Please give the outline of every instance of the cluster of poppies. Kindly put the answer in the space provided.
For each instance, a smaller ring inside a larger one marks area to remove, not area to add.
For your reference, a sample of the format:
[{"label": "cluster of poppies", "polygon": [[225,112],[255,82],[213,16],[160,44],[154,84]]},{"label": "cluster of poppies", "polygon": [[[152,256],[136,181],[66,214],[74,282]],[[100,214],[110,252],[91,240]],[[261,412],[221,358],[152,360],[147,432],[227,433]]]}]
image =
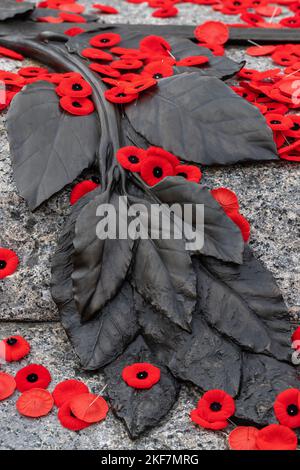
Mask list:
[{"label": "cluster of poppies", "polygon": [[[81,17],[80,14],[84,13],[86,8],[84,5],[77,3],[77,0],[44,0],[38,3],[38,8],[45,8],[54,10],[57,9],[58,11],[58,16],[53,16],[39,17],[38,20],[41,21],[53,23],[72,22],[80,23],[81,22],[85,22],[85,18]],[[117,9],[111,6],[103,4],[98,3],[91,6],[93,7],[95,13],[104,14],[117,14],[119,13]]]},{"label": "cluster of poppies", "polygon": [[77,116],[85,116],[90,114],[94,112],[95,107],[93,102],[91,98],[92,92],[92,88],[88,82],[84,80],[80,74],[75,72],[65,73],[56,88],[56,92],[60,99],[60,105],[62,109],[70,114]]},{"label": "cluster of poppies", "polygon": [[[272,424],[260,430],[254,427],[240,426],[236,427],[229,435],[229,445],[232,450],[296,450],[298,441],[296,433],[291,429],[300,428],[300,389],[288,389],[279,394],[276,399],[274,405],[274,412],[277,419],[280,424]],[[235,413],[235,403],[233,398],[228,394],[222,390],[217,389],[206,392],[198,402],[196,409],[192,410],[190,417],[193,422],[203,428],[213,430],[218,430],[225,429],[229,423],[229,418]]]}]

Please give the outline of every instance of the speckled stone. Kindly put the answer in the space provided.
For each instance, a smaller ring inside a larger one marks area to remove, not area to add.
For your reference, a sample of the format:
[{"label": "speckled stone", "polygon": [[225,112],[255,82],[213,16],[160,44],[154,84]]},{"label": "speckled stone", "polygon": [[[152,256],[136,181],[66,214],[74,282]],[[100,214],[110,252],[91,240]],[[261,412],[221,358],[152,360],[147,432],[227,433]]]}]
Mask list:
[{"label": "speckled stone", "polygon": [[[75,377],[84,380],[96,394],[105,386],[101,375],[83,373],[64,331],[58,322],[58,315],[49,291],[51,257],[55,250],[57,237],[68,213],[70,186],[54,196],[32,214],[19,196],[12,177],[4,113],[0,117],[0,246],[8,247],[16,251],[20,258],[20,267],[14,275],[0,282],[0,337],[18,333],[23,334],[32,344],[32,354],[19,364],[4,365],[1,369],[14,373],[29,362],[41,363],[48,367],[53,377],[50,389],[61,380]],[[300,166],[291,163],[279,162],[261,164],[237,165],[227,168],[203,168],[203,182],[211,188],[225,186],[234,190],[239,197],[242,212],[251,222],[251,245],[257,257],[261,259],[274,275],[287,303],[292,319],[296,322],[300,317],[299,230],[299,209],[300,205],[299,186]],[[106,421],[77,433],[63,429],[58,422],[55,409],[45,418],[34,420],[19,416],[15,408],[15,403],[18,394],[1,403],[0,410],[1,433],[0,434],[0,449],[170,449],[226,449],[226,433],[216,433],[198,429],[189,422],[188,414],[195,405],[198,395],[195,390],[184,387],[177,404],[162,424],[137,441],[130,441],[122,424],[110,413]],[[176,18],[166,19],[154,19],[145,4],[135,5],[119,0],[105,0],[106,4],[114,6],[120,10],[119,15],[98,15],[101,20],[106,22],[172,24],[198,24],[209,19],[221,20],[231,24],[239,21],[237,16],[225,16],[213,11],[211,7],[186,4],[179,5],[180,14]],[[271,60],[246,56],[247,67],[262,70],[272,66]],[[21,66],[20,62],[0,59],[0,69],[15,70]],[[227,54],[235,60],[245,59],[242,48],[227,48]],[[81,0],[80,3],[91,6],[95,0]],[[27,60],[21,65],[28,65],[34,63]]]}]

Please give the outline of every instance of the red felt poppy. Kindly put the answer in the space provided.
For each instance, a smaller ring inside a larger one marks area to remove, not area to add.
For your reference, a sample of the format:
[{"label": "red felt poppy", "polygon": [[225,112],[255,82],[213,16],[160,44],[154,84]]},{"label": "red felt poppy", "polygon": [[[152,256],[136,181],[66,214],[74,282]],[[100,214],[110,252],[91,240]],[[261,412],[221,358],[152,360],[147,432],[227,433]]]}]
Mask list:
[{"label": "red felt poppy", "polygon": [[244,241],[248,243],[250,236],[250,225],[246,218],[243,216],[238,212],[229,212],[231,213],[227,213],[227,214],[230,218],[239,228],[241,232]]},{"label": "red felt poppy", "polygon": [[114,69],[121,70],[135,70],[140,68],[143,66],[143,62],[139,60],[135,59],[120,59],[111,63],[111,67]]},{"label": "red felt poppy", "polygon": [[87,423],[93,423],[101,421],[105,419],[109,410],[108,404],[103,397],[89,393],[85,393],[80,395],[77,395],[71,399],[69,403],[71,411],[75,416],[77,418]]},{"label": "red felt poppy", "polygon": [[99,10],[100,13],[105,14],[117,14],[120,12],[115,8],[113,7],[108,5],[98,4],[94,4],[93,7],[94,8],[98,10]]},{"label": "red felt poppy", "polygon": [[235,193],[232,191],[226,188],[219,188],[211,190],[211,193],[214,198],[221,205],[223,209],[226,213],[233,212],[235,212],[239,210],[239,204],[238,199]]},{"label": "red felt poppy", "polygon": [[300,326],[293,332],[292,337],[292,347],[297,350],[300,349]]},{"label": "red felt poppy", "polygon": [[288,389],[282,392],[278,395],[274,404],[274,412],[276,417],[280,424],[284,425],[290,428],[295,428],[300,427],[300,390],[294,388]]},{"label": "red felt poppy", "polygon": [[288,116],[292,123],[290,127],[284,132],[284,135],[288,137],[299,138],[300,138],[300,116],[298,115],[290,115]]},{"label": "red felt poppy", "polygon": [[138,93],[127,93],[126,88],[125,86],[119,85],[120,86],[113,87],[109,90],[106,90],[104,94],[105,98],[109,101],[113,103],[118,104],[129,103],[138,99]]},{"label": "red felt poppy", "polygon": [[50,16],[46,16],[44,17],[40,17],[36,20],[39,22],[49,23],[54,24],[59,24],[64,22],[63,18]]},{"label": "red felt poppy", "polygon": [[15,335],[2,340],[0,343],[0,358],[7,362],[18,361],[30,353],[30,346],[28,342],[21,336]]},{"label": "red felt poppy", "polygon": [[64,32],[65,35],[72,37],[74,37],[86,31],[82,28],[78,27],[72,27],[74,28],[70,28],[65,31]]},{"label": "red felt poppy", "polygon": [[94,181],[90,180],[86,180],[76,184],[73,188],[70,195],[70,204],[73,205],[86,194],[94,190],[98,187],[99,187],[99,184]]},{"label": "red felt poppy", "polygon": [[203,65],[209,63],[209,58],[205,56],[189,56],[191,57],[187,57],[176,62],[176,65],[179,66],[196,66]]},{"label": "red felt poppy", "polygon": [[258,450],[256,444],[256,439],[259,431],[257,428],[249,426],[238,426],[230,433],[228,439],[229,445],[232,450]]},{"label": "red felt poppy", "polygon": [[86,98],[92,94],[92,88],[88,82],[86,82],[79,74],[69,78],[64,78],[56,89],[57,94],[60,96],[67,96],[77,98]]},{"label": "red felt poppy", "polygon": [[[288,108],[288,107],[283,104],[275,102],[269,102],[271,103],[266,103],[267,108],[267,112],[272,113],[282,114],[282,115],[287,113],[289,109]],[[296,116],[290,115],[290,120],[291,118],[293,122],[293,118]],[[299,128],[300,130],[300,125]]]},{"label": "red felt poppy", "polygon": [[279,16],[282,14],[282,10],[281,8],[277,6],[265,5],[261,5],[255,8],[256,13],[262,16],[274,18],[277,16]]},{"label": "red felt poppy", "polygon": [[297,62],[298,62],[298,60],[297,56],[287,53],[289,52],[283,51],[278,51],[277,49],[277,51],[273,53],[271,57],[272,57],[273,62],[279,65],[287,67],[287,66],[291,66]]},{"label": "red felt poppy", "polygon": [[97,60],[109,61],[113,60],[113,56],[105,51],[94,48],[86,48],[81,51],[81,55],[86,58]]},{"label": "red felt poppy", "polygon": [[265,45],[267,46],[253,46],[246,49],[246,53],[251,56],[256,57],[265,56],[270,55],[274,53],[276,49],[276,46],[271,46]]},{"label": "red felt poppy", "polygon": [[47,415],[52,409],[54,403],[53,398],[50,392],[44,389],[37,388],[33,388],[33,389],[25,391],[19,398],[17,401],[16,406],[20,414],[29,417],[35,418]]},{"label": "red felt poppy", "polygon": [[69,402],[73,397],[77,395],[81,395],[84,393],[89,393],[88,387],[82,382],[78,380],[73,379],[69,379],[64,381],[57,384],[53,392],[53,398],[55,403],[58,408],[65,404]]},{"label": "red felt poppy", "polygon": [[156,54],[157,55],[167,56],[169,55],[169,51],[171,51],[171,46],[163,37],[154,35],[150,35],[143,38],[140,42],[140,50],[143,52],[151,52]]},{"label": "red felt poppy", "polygon": [[153,12],[152,15],[153,17],[158,18],[169,18],[173,17],[177,15],[179,11],[175,6],[174,6],[171,5],[164,8],[160,8]]},{"label": "red felt poppy", "polygon": [[33,388],[37,388],[46,389],[49,385],[51,381],[51,376],[48,370],[44,366],[36,364],[31,364],[26,366],[18,371],[15,378],[16,382],[17,389],[22,392],[29,390]]},{"label": "red felt poppy", "polygon": [[126,92],[130,94],[135,93],[139,93],[153,87],[157,85],[157,81],[154,79],[150,77],[142,77],[144,78],[137,79],[127,85],[126,86]]},{"label": "red felt poppy", "polygon": [[13,274],[16,270],[18,266],[19,262],[18,256],[17,256],[15,252],[9,249],[3,248],[0,247],[0,279],[3,279]]},{"label": "red felt poppy", "polygon": [[265,115],[265,116],[267,123],[272,130],[275,131],[286,131],[293,126],[293,123],[289,116],[282,116],[281,114],[269,113]]},{"label": "red felt poppy", "polygon": [[99,74],[107,76],[113,78],[119,78],[121,75],[119,71],[115,69],[114,70],[111,66],[99,64],[97,63],[91,63],[89,66],[89,68],[95,72],[99,73]]},{"label": "red felt poppy", "polygon": [[285,426],[276,424],[272,424],[260,430],[257,436],[256,440],[256,444],[259,450],[295,450],[297,447],[297,436],[292,430]]},{"label": "red felt poppy", "polygon": [[93,103],[90,99],[86,98],[73,98],[69,96],[63,96],[60,100],[60,105],[63,109],[65,111],[72,115],[81,116],[89,115],[89,114],[93,113],[95,108]]},{"label": "red felt poppy", "polygon": [[0,46],[0,56],[6,57],[9,58],[16,60],[20,60],[20,61],[24,60],[24,57],[20,54],[14,51],[9,49],[2,46]]},{"label": "red felt poppy", "polygon": [[283,26],[293,28],[300,28],[300,19],[298,16],[294,16],[292,17],[284,18],[280,20],[280,24]]},{"label": "red felt poppy", "polygon": [[0,71],[0,80],[4,82],[7,86],[14,86],[19,88],[19,89],[23,87],[25,84],[25,79],[17,74],[15,74],[11,72],[4,71]]},{"label": "red felt poppy", "polygon": [[199,42],[203,42],[209,44],[216,44],[223,45],[228,41],[229,37],[229,29],[227,25],[221,22],[215,21],[208,21],[196,27],[194,31],[194,35]]},{"label": "red felt poppy", "polygon": [[62,426],[70,430],[75,431],[79,431],[84,429],[90,426],[90,424],[75,417],[71,410],[69,402],[66,402],[60,406],[58,413],[58,418]]},{"label": "red felt poppy", "polygon": [[156,80],[167,77],[172,76],[174,73],[172,66],[166,64],[162,64],[161,62],[156,61],[154,62],[149,64],[145,66],[142,72],[142,76],[149,76]]},{"label": "red felt poppy", "polygon": [[85,23],[88,21],[82,16],[77,14],[65,12],[61,11],[58,16],[65,22],[76,23]]},{"label": "red felt poppy", "polygon": [[205,420],[202,416],[201,411],[200,414],[198,409],[195,409],[191,411],[190,416],[191,420],[196,424],[206,429],[214,430],[218,430],[225,429],[228,425],[228,420],[210,422],[210,421]]},{"label": "red felt poppy", "polygon": [[167,160],[173,167],[175,169],[180,163],[180,161],[178,157],[171,153],[159,147],[151,146],[147,149],[147,156],[156,157]]},{"label": "red felt poppy", "polygon": [[204,419],[210,422],[220,421],[224,421],[234,414],[235,410],[235,403],[233,398],[223,390],[214,389],[206,392],[198,402],[197,407],[200,416]]},{"label": "red felt poppy", "polygon": [[59,5],[58,9],[62,11],[70,12],[79,14],[84,12],[85,8],[83,5],[81,5],[74,3],[70,2],[72,3],[63,4]]},{"label": "red felt poppy", "polygon": [[125,367],[122,372],[122,377],[128,386],[138,389],[148,389],[152,388],[155,384],[159,382],[161,373],[159,368],[149,363],[135,363]]},{"label": "red felt poppy", "polygon": [[213,44],[201,43],[196,44],[200,47],[204,47],[208,49],[212,52],[214,56],[223,56],[225,52],[225,50],[223,46],[218,44]]},{"label": "red felt poppy", "polygon": [[28,67],[24,67],[20,69],[19,68],[18,74],[26,78],[31,78],[36,77],[50,73],[49,72],[49,70],[45,68],[39,67],[30,66]]},{"label": "red felt poppy", "polygon": [[1,401],[11,396],[14,392],[16,387],[16,383],[14,377],[6,373],[2,372],[0,372],[0,401]]},{"label": "red felt poppy", "polygon": [[191,165],[179,165],[175,167],[175,176],[181,176],[187,180],[192,182],[199,183],[201,179],[202,175],[201,171],[197,166]]},{"label": "red felt poppy", "polygon": [[120,43],[121,39],[120,35],[116,33],[102,33],[91,38],[89,42],[91,46],[101,48],[109,48],[114,46]]},{"label": "red felt poppy", "polygon": [[122,167],[133,172],[139,172],[140,170],[142,161],[144,161],[146,157],[146,152],[142,149],[132,146],[128,146],[122,148],[118,150],[116,157],[118,161]]},{"label": "red felt poppy", "polygon": [[152,186],[156,184],[163,179],[168,176],[174,176],[174,169],[172,165],[166,160],[159,157],[149,157],[142,163],[141,168],[141,176],[144,181],[150,186]]}]

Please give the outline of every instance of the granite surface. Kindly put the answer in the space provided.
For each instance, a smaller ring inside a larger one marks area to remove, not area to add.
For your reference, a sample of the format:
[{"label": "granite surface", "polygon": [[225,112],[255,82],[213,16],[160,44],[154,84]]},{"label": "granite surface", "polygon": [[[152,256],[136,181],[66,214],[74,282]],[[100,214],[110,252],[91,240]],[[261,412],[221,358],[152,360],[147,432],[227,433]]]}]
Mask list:
[{"label": "granite surface", "polygon": [[[49,290],[51,257],[55,249],[57,237],[69,211],[68,199],[71,187],[67,187],[32,214],[18,193],[12,177],[7,136],[5,126],[6,116],[3,112],[0,116],[0,246],[8,247],[16,251],[20,258],[20,267],[14,275],[0,282],[0,337],[18,333],[23,334],[33,346],[30,362],[41,363],[48,367],[53,376],[53,384],[67,378],[77,377],[88,382],[94,392],[99,392],[104,384],[102,377],[96,374],[89,377],[80,371],[79,364],[60,324],[58,315]],[[257,257],[261,259],[274,275],[282,291],[293,322],[297,323],[300,317],[299,228],[299,211],[300,203],[299,186],[300,166],[291,163],[279,162],[222,168],[203,168],[203,182],[211,187],[225,186],[234,190],[239,197],[242,212],[252,224],[251,245]],[[1,403],[0,412],[1,431],[0,436],[0,449],[50,448],[105,449],[226,449],[225,433],[215,433],[197,429],[189,422],[188,413],[197,401],[197,393],[185,386],[177,404],[162,425],[135,442],[129,440],[123,426],[110,414],[105,422],[76,434],[62,428],[58,423],[55,410],[47,418],[32,420],[19,416],[15,408],[16,395],[10,399]],[[105,3],[120,8],[120,15],[99,15],[102,21],[129,23],[198,24],[211,18],[233,23],[238,21],[238,17],[220,15],[209,7],[186,4],[179,5],[180,15],[176,18],[160,20],[151,17],[151,11],[145,4],[135,5],[123,1],[105,0]],[[263,70],[273,65],[269,59],[257,59],[247,56],[247,67]],[[0,59],[0,69],[15,70],[22,66],[20,62]],[[245,57],[241,48],[229,48],[226,53],[236,61]],[[13,373],[30,361],[26,359],[20,364],[5,366],[5,370]],[[92,0],[79,1],[89,6],[96,2]],[[22,65],[33,63],[26,60]]]}]

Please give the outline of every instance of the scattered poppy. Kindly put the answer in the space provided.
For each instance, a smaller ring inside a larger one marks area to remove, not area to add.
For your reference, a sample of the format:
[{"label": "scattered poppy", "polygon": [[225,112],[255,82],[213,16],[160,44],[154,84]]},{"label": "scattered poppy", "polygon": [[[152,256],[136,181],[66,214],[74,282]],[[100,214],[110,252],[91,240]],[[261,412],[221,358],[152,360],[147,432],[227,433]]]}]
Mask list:
[{"label": "scattered poppy", "polygon": [[95,63],[91,63],[89,66],[90,69],[102,75],[104,75],[113,78],[119,78],[121,75],[119,71],[115,69],[108,65],[106,65]]},{"label": "scattered poppy", "polygon": [[86,194],[96,189],[100,185],[95,182],[91,180],[86,180],[76,184],[73,188],[70,195],[70,204],[73,205]]},{"label": "scattered poppy", "polygon": [[122,167],[133,172],[139,172],[141,167],[141,162],[145,160],[146,156],[146,152],[142,149],[132,146],[128,146],[122,148],[118,150],[116,157],[118,161]]},{"label": "scattered poppy", "polygon": [[269,113],[265,115],[265,116],[267,123],[272,130],[275,131],[286,131],[293,126],[293,123],[289,116],[283,116],[279,114],[273,113]]},{"label": "scattered poppy", "polygon": [[297,446],[297,437],[295,433],[289,428],[285,426],[276,424],[272,424],[260,430],[257,436],[256,440],[256,444],[259,450],[296,450]]},{"label": "scattered poppy", "polygon": [[120,35],[116,33],[102,33],[91,38],[89,42],[91,46],[101,48],[109,48],[116,45],[120,43],[121,39]]},{"label": "scattered poppy", "polygon": [[90,424],[75,417],[71,410],[69,402],[64,402],[60,407],[58,413],[58,418],[62,426],[68,429],[73,431],[77,431],[82,430],[90,426]]},{"label": "scattered poppy", "polygon": [[120,12],[115,8],[114,7],[107,5],[99,4],[95,4],[94,3],[93,8],[99,10],[101,13],[106,14],[117,14]]},{"label": "scattered poppy", "polygon": [[76,98],[86,98],[92,94],[92,88],[88,82],[86,82],[79,74],[69,78],[64,78],[60,83],[56,90],[57,94],[60,96],[68,96]]},{"label": "scattered poppy", "polygon": [[135,59],[120,59],[111,63],[111,67],[114,69],[121,70],[134,70],[139,69],[143,66],[143,62],[139,60]]},{"label": "scattered poppy", "polygon": [[201,171],[197,166],[193,165],[179,165],[175,167],[175,176],[181,176],[189,181],[197,183],[199,183],[201,179],[202,175]]},{"label": "scattered poppy", "polygon": [[288,137],[299,138],[300,138],[300,116],[296,115],[289,115],[288,117],[292,123],[286,131],[285,129],[284,135]]},{"label": "scattered poppy", "polygon": [[243,216],[238,212],[229,212],[231,213],[227,213],[227,214],[230,218],[240,229],[243,238],[245,242],[248,242],[250,237],[250,225],[246,218]]},{"label": "scattered poppy", "polygon": [[82,16],[74,13],[70,13],[62,11],[62,12],[59,13],[59,18],[61,18],[64,22],[77,23],[85,23],[88,21]]},{"label": "scattered poppy", "polygon": [[191,420],[196,424],[206,429],[214,430],[218,430],[225,429],[228,425],[228,420],[210,422],[210,421],[205,420],[202,416],[201,411],[200,414],[198,409],[195,409],[191,411],[190,416]]},{"label": "scattered poppy", "polygon": [[110,54],[100,49],[101,50],[94,48],[86,48],[81,51],[81,55],[86,58],[97,60],[109,61],[113,60],[113,56]]},{"label": "scattered poppy", "polygon": [[253,46],[246,49],[246,53],[251,56],[256,57],[271,55],[276,49],[276,46],[271,46],[265,45],[267,46]]},{"label": "scattered poppy", "polygon": [[53,392],[53,397],[56,407],[60,407],[71,400],[74,396],[83,394],[84,393],[89,393],[88,387],[82,382],[78,380],[73,379],[69,379],[64,381],[57,384]]},{"label": "scattered poppy", "polygon": [[209,391],[205,393],[199,401],[197,405],[197,409],[200,414],[202,418],[210,422],[219,421],[225,421],[234,414],[235,410],[235,403],[233,398],[229,394],[222,390],[215,389]]},{"label": "scattered poppy", "polygon": [[288,389],[282,392],[278,395],[274,404],[274,409],[275,415],[280,424],[287,426],[291,428],[295,428],[300,427],[300,390],[293,388],[292,389]]},{"label": "scattered poppy", "polygon": [[16,406],[20,414],[29,417],[35,418],[44,416],[48,414],[52,410],[54,402],[53,398],[50,392],[44,389],[38,388],[33,388],[33,389],[26,391],[21,395],[17,401]]},{"label": "scattered poppy", "polygon": [[21,336],[15,335],[17,336],[12,336],[2,340],[0,343],[0,358],[5,361],[8,362],[18,361],[30,353],[30,346],[28,342]]},{"label": "scattered poppy", "polygon": [[147,150],[147,156],[156,157],[167,160],[173,167],[173,168],[177,167],[180,163],[180,161],[178,157],[162,148],[153,146],[150,146]]},{"label": "scattered poppy", "polygon": [[68,3],[59,5],[58,8],[59,10],[69,12],[75,13],[79,14],[84,12],[85,8],[83,5],[81,5],[74,3],[68,1]]},{"label": "scattered poppy", "polygon": [[133,82],[126,85],[126,92],[129,93],[139,93],[153,87],[157,84],[156,80],[150,77],[142,77],[142,78],[134,80]]},{"label": "scattered poppy", "polygon": [[17,268],[19,263],[19,259],[15,252],[9,249],[3,248],[0,247],[0,279],[3,279],[11,275],[15,272]]},{"label": "scattered poppy", "polygon": [[163,179],[168,176],[174,176],[174,169],[170,162],[166,160],[159,157],[149,157],[143,161],[141,167],[141,171],[140,169],[142,179],[150,186],[153,186],[159,182]]},{"label": "scattered poppy", "polygon": [[101,421],[105,419],[109,410],[108,404],[103,397],[95,395],[91,393],[84,393],[84,394],[74,396],[69,403],[71,411],[75,416],[77,418],[88,423],[93,423]]},{"label": "scattered poppy", "polygon": [[203,65],[209,63],[209,58],[205,56],[189,56],[191,57],[187,57],[176,62],[176,65],[179,66],[196,66]]},{"label": "scattered poppy", "polygon": [[140,50],[142,51],[156,53],[154,54],[168,55],[171,50],[171,45],[163,37],[154,35],[150,35],[145,37],[140,41]]},{"label": "scattered poppy", "polygon": [[18,74],[26,78],[31,78],[47,74],[49,73],[49,70],[45,68],[39,67],[30,66],[28,67],[24,67],[20,69],[19,68]]},{"label": "scattered poppy", "polygon": [[68,96],[63,96],[60,100],[60,105],[63,109],[64,110],[70,114],[78,116],[84,116],[93,113],[95,108],[93,103],[90,99],[86,98],[75,98]]},{"label": "scattered poppy", "polygon": [[250,426],[238,426],[230,433],[228,439],[229,445],[232,450],[258,450],[256,444],[256,439],[259,431],[257,428]]},{"label": "scattered poppy", "polygon": [[161,373],[159,368],[149,363],[135,363],[125,367],[122,372],[122,378],[126,383],[130,387],[138,389],[148,389],[152,388],[155,384],[159,382]]},{"label": "scattered poppy", "polygon": [[167,7],[158,9],[152,13],[152,16],[156,18],[169,18],[173,17],[177,15],[179,10],[175,7],[171,5]]},{"label": "scattered poppy", "polygon": [[298,349],[300,349],[300,327],[299,327],[293,332],[292,337],[292,347],[297,350]]},{"label": "scattered poppy", "polygon": [[223,45],[228,41],[229,37],[229,29],[227,25],[221,22],[215,21],[207,21],[201,25],[197,26],[194,31],[194,35],[199,42],[203,42],[209,44],[216,44]]},{"label": "scattered poppy", "polygon": [[11,396],[14,392],[16,387],[16,383],[14,377],[4,372],[0,372],[0,401],[1,401]]},{"label": "scattered poppy", "polygon": [[74,28],[70,28],[65,31],[64,32],[65,35],[72,37],[74,37],[86,31],[82,28],[78,27],[72,27]]},{"label": "scattered poppy", "polygon": [[270,17],[273,18],[282,14],[282,10],[281,8],[277,6],[265,5],[260,5],[255,8],[256,13],[262,16]]},{"label": "scattered poppy", "polygon": [[235,212],[239,210],[239,204],[238,199],[235,193],[232,191],[226,188],[219,188],[211,190],[211,193],[214,198],[222,207],[226,213],[231,212]]},{"label": "scattered poppy", "polygon": [[42,22],[46,23],[57,24],[63,23],[65,21],[62,18],[58,17],[48,16],[44,16],[46,17],[38,17],[38,22]]},{"label": "scattered poppy", "polygon": [[124,86],[120,85],[105,91],[104,95],[107,100],[113,103],[118,104],[129,103],[138,99],[138,93],[127,93],[126,89]]},{"label": "scattered poppy", "polygon": [[171,66],[167,64],[163,64],[160,62],[155,61],[145,66],[142,72],[142,76],[149,76],[156,80],[163,78],[172,76],[174,73],[172,66]]},{"label": "scattered poppy", "polygon": [[48,370],[44,366],[36,364],[31,364],[26,366],[18,371],[15,378],[16,382],[17,389],[22,392],[29,390],[33,388],[37,388],[46,389],[49,385],[51,381],[51,376]]},{"label": "scattered poppy", "polygon": [[24,56],[14,51],[9,49],[2,46],[0,46],[0,56],[7,57],[5,58],[10,58],[16,60],[20,60],[20,61],[24,60]]}]

